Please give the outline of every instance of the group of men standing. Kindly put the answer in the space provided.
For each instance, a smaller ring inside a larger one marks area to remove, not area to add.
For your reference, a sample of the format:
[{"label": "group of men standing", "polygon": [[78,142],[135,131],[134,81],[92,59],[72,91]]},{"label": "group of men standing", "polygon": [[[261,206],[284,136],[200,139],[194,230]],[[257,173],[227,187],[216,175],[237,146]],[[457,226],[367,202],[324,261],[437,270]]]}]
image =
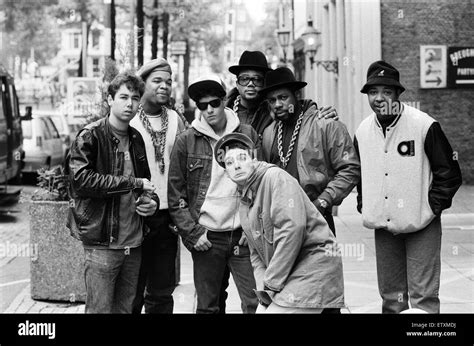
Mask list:
[{"label": "group of men standing", "polygon": [[[236,88],[227,93],[224,83],[216,76],[201,77],[189,86],[188,93],[200,112],[190,124],[171,105],[172,71],[165,59],[155,59],[141,67],[137,74],[121,73],[109,85],[110,116],[84,127],[72,144],[68,161],[73,203],[67,220],[71,233],[83,242],[85,250],[86,313],[140,313],[144,305],[146,313],[173,313],[173,293],[176,283],[175,262],[179,235],[192,256],[194,279],[197,296],[197,313],[224,313],[230,272],[235,280],[244,313],[255,313],[262,300],[258,293],[249,246],[239,214],[242,192],[216,157],[216,145],[223,137],[240,133],[254,144],[255,157],[283,169],[295,179],[310,202],[322,216],[334,240],[336,231],[331,211],[357,186],[360,196],[358,209],[362,211],[365,225],[375,229],[378,277],[384,312],[399,312],[408,307],[407,299],[400,304],[399,293],[410,298],[413,305],[430,312],[439,312],[439,249],[441,230],[438,216],[449,204],[461,182],[459,167],[448,155],[452,150],[438,124],[426,114],[404,106],[398,114],[383,115],[388,100],[397,102],[402,89],[396,69],[382,61],[369,66],[368,80],[362,91],[369,94],[369,102],[375,114],[362,123],[354,142],[333,107],[319,108],[313,100],[299,100],[297,94],[307,83],[296,80],[289,68],[269,69],[264,53],[244,51],[237,65],[228,68],[236,77]],[[397,168],[407,164],[410,177],[418,174],[408,189],[401,189]],[[266,239],[273,248],[271,261],[282,253],[285,241]],[[316,306],[322,313],[339,313],[343,299],[336,304]],[[387,199],[405,197],[407,209],[395,211]],[[415,252],[422,253],[424,262],[411,263]],[[295,312],[304,307],[290,301],[285,303]],[[337,289],[343,291],[341,270]],[[394,281],[392,265],[396,267],[396,285]],[[431,251],[419,249],[428,243]],[[411,127],[413,117],[417,125]]]}]

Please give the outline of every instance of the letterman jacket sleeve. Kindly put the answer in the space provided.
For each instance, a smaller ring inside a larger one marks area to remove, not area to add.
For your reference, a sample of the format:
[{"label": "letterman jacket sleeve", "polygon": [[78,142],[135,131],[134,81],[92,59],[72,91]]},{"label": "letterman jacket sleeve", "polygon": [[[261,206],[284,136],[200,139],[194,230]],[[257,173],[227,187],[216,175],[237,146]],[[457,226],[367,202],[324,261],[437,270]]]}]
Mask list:
[{"label": "letterman jacket sleeve", "polygon": [[435,215],[440,215],[443,210],[450,207],[454,196],[456,192],[462,183],[462,178],[460,168],[457,159],[454,154],[452,148],[438,122],[434,122],[429,129],[425,139],[424,149],[430,163],[433,176],[432,184],[429,193],[429,203]]},{"label": "letterman jacket sleeve", "polygon": [[[357,190],[357,207],[356,207],[359,213],[362,213],[362,176],[356,186]],[[360,162],[360,156],[357,138],[354,134],[354,139],[353,141],[356,154]]]}]

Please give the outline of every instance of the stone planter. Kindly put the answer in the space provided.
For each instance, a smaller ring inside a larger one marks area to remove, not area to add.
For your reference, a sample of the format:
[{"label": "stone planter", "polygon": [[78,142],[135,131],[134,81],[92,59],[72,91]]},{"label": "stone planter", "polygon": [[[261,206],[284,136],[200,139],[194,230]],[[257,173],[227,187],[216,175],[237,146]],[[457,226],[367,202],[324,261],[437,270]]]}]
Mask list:
[{"label": "stone planter", "polygon": [[40,201],[32,201],[30,207],[30,245],[35,250],[35,256],[31,256],[30,273],[31,296],[33,299],[78,302],[84,302],[86,295],[85,290],[83,261],[84,257],[82,243],[71,236],[65,225],[68,211],[68,202]]},{"label": "stone planter", "polygon": [[[30,207],[30,248],[35,249],[34,256],[31,257],[30,270],[30,277],[31,295],[32,299],[77,302],[85,302],[86,295],[84,279],[84,250],[81,242],[71,236],[66,226],[67,215],[69,207],[68,202],[41,201],[32,201]],[[176,272],[176,286],[180,280],[180,241],[178,237],[178,250],[175,262]]]}]

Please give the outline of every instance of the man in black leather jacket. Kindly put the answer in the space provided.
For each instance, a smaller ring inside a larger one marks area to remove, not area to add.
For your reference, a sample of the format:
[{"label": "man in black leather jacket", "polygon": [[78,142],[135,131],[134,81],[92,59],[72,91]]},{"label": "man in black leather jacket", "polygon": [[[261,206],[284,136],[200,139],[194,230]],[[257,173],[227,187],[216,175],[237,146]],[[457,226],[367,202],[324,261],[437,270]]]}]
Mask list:
[{"label": "man in black leather jacket", "polygon": [[135,116],[144,87],[143,80],[130,73],[123,73],[116,76],[108,88],[109,116],[88,125],[79,132],[71,147],[67,165],[70,178],[72,199],[67,225],[73,235],[83,242],[85,253],[85,280],[87,295],[85,313],[131,313],[139,272],[144,225],[144,217],[153,215],[157,209],[159,202],[157,195],[153,193],[155,188],[150,181],[150,173],[143,140],[139,132],[128,125],[131,119]]}]

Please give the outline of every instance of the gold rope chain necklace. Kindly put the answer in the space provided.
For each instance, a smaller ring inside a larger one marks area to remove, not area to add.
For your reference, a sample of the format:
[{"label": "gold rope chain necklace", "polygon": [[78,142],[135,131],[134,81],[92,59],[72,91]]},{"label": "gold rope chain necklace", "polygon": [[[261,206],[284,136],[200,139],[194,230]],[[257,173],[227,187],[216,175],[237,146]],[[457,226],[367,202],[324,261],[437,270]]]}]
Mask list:
[{"label": "gold rope chain necklace", "polygon": [[279,121],[277,127],[278,125],[277,144],[278,152],[280,160],[284,168],[286,167],[290,159],[299,131],[302,122],[303,116],[303,112],[301,112],[297,120],[295,128],[293,132],[289,147],[285,158],[283,155],[282,134],[283,122]]},{"label": "gold rope chain necklace", "polygon": [[241,97],[242,96],[238,95],[235,100],[234,103],[233,107],[233,111],[237,114],[238,110],[239,102],[240,104]]}]

